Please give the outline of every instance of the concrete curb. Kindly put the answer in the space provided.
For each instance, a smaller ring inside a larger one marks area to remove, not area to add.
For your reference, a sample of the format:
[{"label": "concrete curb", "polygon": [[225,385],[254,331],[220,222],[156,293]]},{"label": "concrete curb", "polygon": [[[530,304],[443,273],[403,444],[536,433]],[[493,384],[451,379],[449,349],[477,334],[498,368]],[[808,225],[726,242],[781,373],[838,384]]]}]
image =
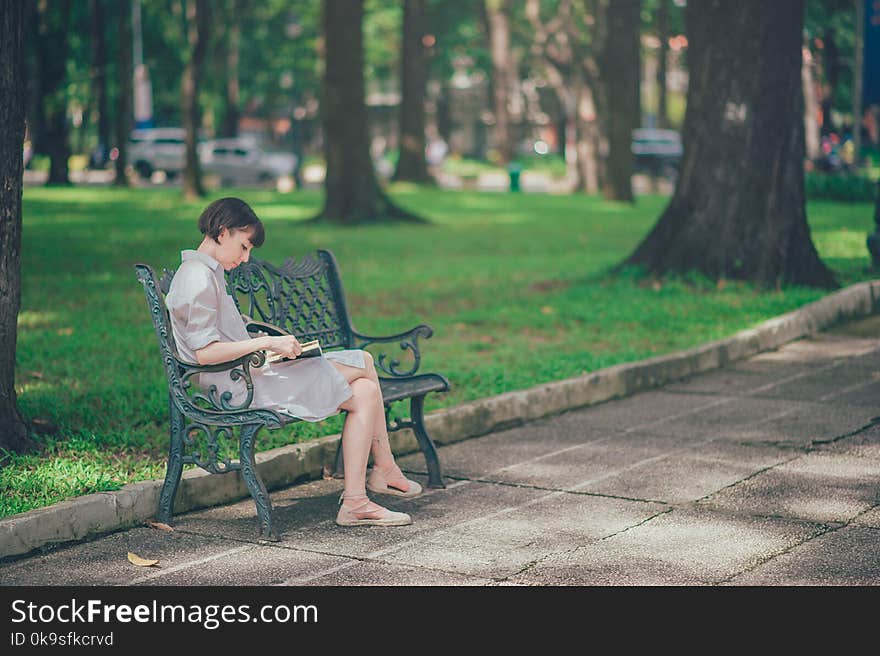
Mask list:
[{"label": "concrete curb", "polygon": [[[449,444],[569,410],[644,391],[690,375],[715,369],[814,333],[842,321],[868,316],[880,310],[880,280],[860,283],[831,294],[800,309],[769,320],[754,328],[695,348],[637,362],[613,366],[589,374],[475,401],[426,415],[427,428],[437,444]],[[81,540],[141,524],[154,516],[162,483],[161,479],[126,485],[121,490],[88,495],[0,520],[0,558],[18,556],[52,545]],[[303,480],[322,477],[324,465],[332,465],[339,434],[301,444],[291,445],[256,454],[259,472],[270,491]],[[175,514],[226,503],[249,497],[240,474],[212,475],[197,468],[184,473],[175,503]],[[408,428],[392,434],[392,446],[398,455],[419,450],[414,436]]]}]

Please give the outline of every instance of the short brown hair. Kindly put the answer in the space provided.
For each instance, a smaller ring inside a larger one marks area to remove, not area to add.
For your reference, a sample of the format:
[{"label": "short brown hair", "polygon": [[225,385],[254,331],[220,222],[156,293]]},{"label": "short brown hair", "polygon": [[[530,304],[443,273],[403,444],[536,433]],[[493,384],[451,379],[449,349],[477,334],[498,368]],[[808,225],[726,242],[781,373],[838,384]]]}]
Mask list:
[{"label": "short brown hair", "polygon": [[262,223],[248,204],[239,198],[231,197],[226,197],[214,201],[206,207],[200,216],[198,223],[200,232],[216,241],[224,227],[230,231],[237,230],[251,230],[250,242],[255,248],[261,246],[265,239],[265,231]]}]

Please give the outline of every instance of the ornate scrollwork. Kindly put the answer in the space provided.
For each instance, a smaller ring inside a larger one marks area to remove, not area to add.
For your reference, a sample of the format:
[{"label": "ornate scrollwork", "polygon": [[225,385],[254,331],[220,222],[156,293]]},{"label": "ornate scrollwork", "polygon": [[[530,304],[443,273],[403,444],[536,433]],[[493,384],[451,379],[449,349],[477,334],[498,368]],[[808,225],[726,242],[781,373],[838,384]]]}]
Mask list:
[{"label": "ornate scrollwork", "polygon": [[255,352],[237,360],[217,365],[196,366],[176,360],[182,372],[181,377],[181,385],[183,389],[191,389],[191,378],[202,373],[218,371],[228,371],[232,383],[243,380],[247,391],[245,398],[238,404],[231,403],[233,394],[227,390],[218,395],[218,385],[211,385],[203,392],[194,392],[191,396],[192,402],[197,405],[207,406],[207,410],[226,411],[242,410],[249,407],[253,399],[253,384],[252,375],[250,370],[252,366],[259,367],[265,362],[265,352]]},{"label": "ornate scrollwork", "polygon": [[325,349],[349,345],[349,332],[347,316],[338,301],[340,293],[335,286],[334,279],[325,261],[313,255],[307,255],[299,259],[289,258],[279,267],[255,258],[227,273],[228,284],[239,310],[247,307],[245,314],[258,320],[274,324],[301,339],[318,339]]},{"label": "ornate scrollwork", "polygon": [[412,357],[412,365],[407,369],[401,369],[401,361],[384,353],[379,353],[375,359],[375,367],[391,377],[404,377],[414,375],[419,368],[421,360],[418,342],[419,336],[426,339],[432,337],[433,331],[429,326],[422,324],[404,333],[386,337],[372,337],[353,332],[353,336],[358,340],[355,347],[364,349],[369,346],[379,344],[398,344],[401,350],[410,352]]},{"label": "ornate scrollwork", "polygon": [[270,283],[268,279],[276,280],[261,262],[254,260],[252,262],[244,263],[227,274],[227,279],[231,294],[241,312],[240,292],[247,300],[247,315],[260,320],[274,323],[280,313],[277,307],[278,303],[275,285]]},{"label": "ornate scrollwork", "polygon": [[[222,426],[214,428],[200,423],[188,423],[183,430],[183,441],[189,451],[188,455],[183,456],[183,461],[188,464],[194,464],[211,473],[222,473],[238,470],[242,467],[240,462],[223,456],[221,450],[231,448],[222,441],[234,439],[230,427]],[[200,434],[204,436],[207,453],[203,456],[197,436]]]},{"label": "ornate scrollwork", "polygon": [[405,428],[410,428],[414,426],[412,419],[408,416],[399,416],[399,411],[393,409],[393,407],[400,407],[400,403],[385,404],[385,416],[387,431],[392,432]]}]

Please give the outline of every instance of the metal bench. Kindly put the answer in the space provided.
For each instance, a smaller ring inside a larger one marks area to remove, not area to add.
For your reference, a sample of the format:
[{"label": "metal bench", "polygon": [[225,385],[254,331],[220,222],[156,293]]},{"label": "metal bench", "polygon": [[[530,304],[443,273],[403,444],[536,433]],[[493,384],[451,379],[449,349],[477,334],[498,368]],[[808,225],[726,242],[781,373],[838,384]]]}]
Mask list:
[{"label": "metal bench", "polygon": [[[387,428],[391,432],[411,427],[426,461],[430,488],[445,488],[435,446],[424,426],[423,403],[427,393],[449,391],[449,380],[437,373],[417,373],[421,362],[418,339],[431,337],[433,330],[425,323],[395,335],[379,337],[357,333],[350,320],[335,259],[330,251],[320,250],[297,260],[290,258],[279,267],[254,258],[226,274],[228,289],[244,317],[275,325],[302,340],[318,339],[323,350],[338,348],[360,348],[372,351],[385,403]],[[174,501],[184,464],[194,464],[215,475],[239,470],[256,505],[261,539],[279,540],[273,523],[271,501],[257,470],[254,452],[256,436],[263,427],[275,430],[298,420],[266,408],[249,407],[253,397],[252,368],[265,364],[266,352],[258,351],[226,363],[199,366],[179,358],[164,301],[175,271],[165,270],[160,280],[148,264],[135,264],[137,275],[143,286],[158,340],[169,388],[170,446],[166,477],[160,495],[157,520],[170,524]],[[216,388],[204,390],[191,383],[198,373],[228,371],[232,380],[244,380],[248,396],[240,405],[233,405],[229,393],[218,395]],[[342,452],[340,439],[335,458],[335,476],[342,476]],[[409,400],[409,415],[398,416],[395,403]],[[236,429],[238,433],[237,453],[230,457],[230,446]],[[396,357],[384,350],[396,346],[405,353]]]}]

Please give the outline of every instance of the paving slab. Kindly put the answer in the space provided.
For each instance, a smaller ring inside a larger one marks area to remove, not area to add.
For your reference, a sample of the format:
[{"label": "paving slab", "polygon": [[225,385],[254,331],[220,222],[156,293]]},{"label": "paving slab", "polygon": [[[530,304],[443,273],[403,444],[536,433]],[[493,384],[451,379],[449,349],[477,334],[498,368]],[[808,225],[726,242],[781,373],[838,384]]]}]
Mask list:
[{"label": "paving slab", "polygon": [[[143,527],[111,534],[90,542],[69,546],[44,554],[5,563],[0,570],[0,584],[5,585],[131,585],[139,578],[194,561],[211,562],[238,558],[241,552],[252,549],[254,545],[174,531],[170,533],[155,529]],[[159,568],[146,568],[133,566],[126,557],[130,551],[144,558],[159,560]]]},{"label": "paving slab", "polygon": [[329,570],[318,576],[313,572],[301,579],[293,578],[286,581],[287,585],[344,586],[465,586],[487,586],[496,585],[493,580],[485,577],[464,575],[431,568],[402,566],[369,560],[356,562],[347,566]]},{"label": "paving slab", "polygon": [[682,448],[678,441],[656,436],[643,436],[639,439],[628,439],[624,434],[581,445],[558,449],[530,459],[489,472],[481,479],[514,484],[530,485],[547,489],[581,490],[593,482],[605,479],[645,463],[652,462],[670,452]]},{"label": "paving slab", "polygon": [[527,569],[511,577],[511,582],[533,585],[614,585],[620,586],[687,585],[705,585],[723,582],[809,539],[825,528],[803,521],[715,513],[700,509],[683,508],[670,510],[636,526],[576,549],[549,554]]},{"label": "paving slab", "polygon": [[859,457],[822,452],[812,453],[768,469],[741,483],[725,489],[701,501],[700,504],[717,508],[757,514],[798,518],[819,523],[836,522],[845,523],[880,503],[880,469],[875,461]]},{"label": "paving slab", "polygon": [[725,399],[724,403],[702,408],[684,417],[675,417],[653,423],[650,427],[651,432],[670,435],[699,433],[708,439],[731,440],[752,443],[784,444],[793,447],[808,447],[812,442],[832,439],[864,427],[871,419],[872,409],[864,406],[852,406],[836,402],[816,403],[777,399],[744,397]]},{"label": "paving slab", "polygon": [[[754,475],[762,465],[726,461],[700,455],[689,451],[665,454],[661,457],[645,461],[623,471],[606,477],[579,488],[584,491],[624,497],[659,501],[669,504],[681,504],[696,501],[744,480]],[[762,466],[771,466],[783,461],[786,456],[780,454],[766,460]]]},{"label": "paving slab", "polygon": [[[523,426],[501,431],[472,440],[456,443],[443,447],[443,473],[453,479],[475,479],[487,477],[494,471],[552,453],[574,448],[584,444],[607,439],[617,431],[593,426],[588,408],[563,414],[551,420],[545,419]],[[425,464],[420,455],[414,454],[401,461],[401,466],[409,467],[410,471],[425,472]]]},{"label": "paving slab", "polygon": [[880,532],[877,528],[845,527],[838,530],[830,531],[798,545],[768,561],[731,579],[728,584],[756,586],[786,585],[821,586],[876,586],[880,580]]},{"label": "paving slab", "polygon": [[660,504],[570,493],[531,491],[532,499],[495,512],[475,516],[471,520],[444,531],[435,532],[407,548],[386,555],[386,561],[413,566],[432,566],[459,573],[487,575],[496,580],[513,576],[550,552],[566,551],[634,526],[664,511]]},{"label": "paving slab", "polygon": [[696,398],[692,395],[670,393],[665,390],[639,393],[627,398],[604,403],[588,409],[590,426],[622,432],[626,430],[633,431],[651,429],[655,424],[686,418],[732,400],[735,397],[715,396],[707,398]]}]

